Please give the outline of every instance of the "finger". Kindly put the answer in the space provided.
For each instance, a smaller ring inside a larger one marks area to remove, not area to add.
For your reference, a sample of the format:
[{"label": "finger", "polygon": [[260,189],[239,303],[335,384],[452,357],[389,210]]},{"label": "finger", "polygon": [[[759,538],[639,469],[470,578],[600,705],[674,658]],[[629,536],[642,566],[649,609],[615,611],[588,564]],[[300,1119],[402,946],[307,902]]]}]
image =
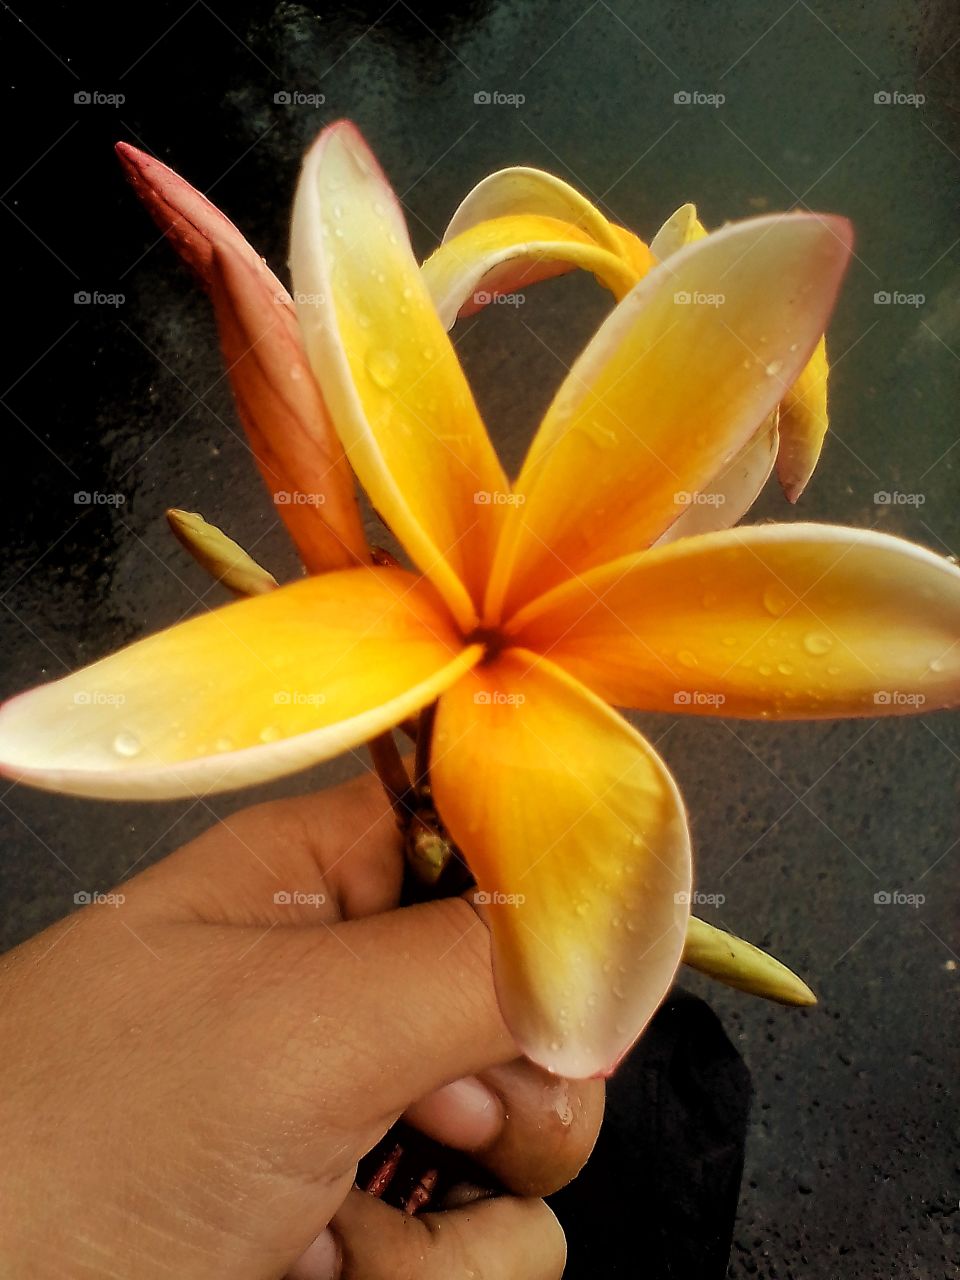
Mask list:
[{"label": "finger", "polygon": [[[480,1275],[486,1280],[560,1280],[567,1250],[561,1227],[548,1207],[540,1200],[503,1197],[481,1201],[459,1209],[410,1217],[363,1193],[355,1190],[347,1199],[330,1226],[339,1244],[342,1261],[338,1280],[395,1280],[400,1275],[416,1280],[463,1280]],[[296,1280],[334,1280],[338,1273],[315,1272],[299,1275]]]},{"label": "finger", "polygon": [[603,1115],[605,1090],[601,1080],[570,1081],[550,1074],[524,1059],[483,1071],[481,1076],[455,1082],[408,1107],[404,1118],[426,1134],[447,1145],[470,1152],[512,1192],[525,1196],[549,1195],[571,1180],[585,1163],[594,1146]]},{"label": "finger", "polygon": [[400,838],[390,806],[377,777],[369,772],[342,785],[309,795],[264,804],[234,813],[125,886],[131,907],[159,920],[188,919],[235,924],[315,924],[376,913],[397,905],[403,871]]}]

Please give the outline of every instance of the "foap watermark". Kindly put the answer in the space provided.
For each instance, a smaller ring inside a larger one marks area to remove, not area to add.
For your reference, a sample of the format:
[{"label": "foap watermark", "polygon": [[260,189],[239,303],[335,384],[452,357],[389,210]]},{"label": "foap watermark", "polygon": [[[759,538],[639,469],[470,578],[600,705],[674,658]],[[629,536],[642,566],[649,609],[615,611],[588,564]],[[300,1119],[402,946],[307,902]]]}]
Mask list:
[{"label": "foap watermark", "polygon": [[874,504],[880,506],[912,506],[919,507],[925,505],[926,495],[920,492],[886,491],[876,491],[873,496]]},{"label": "foap watermark", "polygon": [[509,693],[499,690],[492,691],[486,690],[480,690],[475,693],[473,699],[475,705],[482,706],[522,706],[526,700],[526,695],[519,693]]},{"label": "foap watermark", "polygon": [[326,701],[326,695],[319,692],[296,690],[280,690],[275,692],[273,699],[274,705],[293,706],[303,706],[316,707],[324,705]]},{"label": "foap watermark", "polygon": [[[326,301],[326,295],[322,293],[299,292],[295,291],[291,296],[295,304],[307,306],[319,307],[325,305]],[[274,301],[282,305],[286,305],[288,300],[288,296],[282,293],[278,293],[274,295]]]},{"label": "foap watermark", "polygon": [[719,707],[725,704],[726,698],[724,694],[710,691],[690,690],[676,690],[673,697],[674,704],[678,706],[690,706]]},{"label": "foap watermark", "polygon": [[476,491],[473,496],[474,505],[502,505],[519,506],[525,504],[525,495],[506,491]]},{"label": "foap watermark", "polygon": [[126,95],[118,92],[109,93],[98,90],[79,90],[74,93],[73,100],[76,105],[100,105],[116,107],[122,106],[126,101]]},{"label": "foap watermark", "polygon": [[285,491],[281,490],[274,493],[274,505],[307,506],[320,506],[325,504],[325,495],[321,493],[298,491]]},{"label": "foap watermark", "polygon": [[274,93],[273,100],[274,104],[285,106],[304,106],[315,108],[323,106],[326,101],[326,95],[322,93],[306,92],[298,90],[281,90]]},{"label": "foap watermark", "polygon": [[278,890],[273,895],[273,904],[279,905],[321,907],[325,905],[327,901],[326,895],[322,893],[309,892],[293,889],[295,890]]},{"label": "foap watermark", "polygon": [[473,901],[476,905],[487,906],[522,906],[526,900],[525,895],[518,893],[505,893],[496,890],[490,891],[477,890],[473,895]]},{"label": "foap watermark", "polygon": [[894,106],[906,105],[916,108],[925,104],[926,96],[922,93],[907,93],[897,90],[880,90],[873,93],[873,101],[875,105]]},{"label": "foap watermark", "polygon": [[925,305],[926,295],[922,293],[907,292],[896,290],[879,290],[874,293],[873,298],[874,305],[893,306],[906,306],[916,308]]},{"label": "foap watermark", "polygon": [[126,496],[122,493],[107,493],[99,491],[76,491],[73,496],[74,505],[95,506],[112,506],[119,507],[127,501]]},{"label": "foap watermark", "polygon": [[124,305],[127,297],[122,293],[110,293],[96,290],[92,291],[82,290],[74,293],[73,300],[75,305],[94,306],[105,306],[117,308]]},{"label": "foap watermark", "polygon": [[485,290],[476,290],[473,295],[473,301],[477,306],[497,305],[518,307],[525,304],[526,300],[525,293],[492,292]]},{"label": "foap watermark", "polygon": [[704,306],[717,308],[725,304],[726,298],[724,294],[699,291],[693,291],[679,290],[674,293],[673,300],[675,305]]},{"label": "foap watermark", "polygon": [[720,907],[726,902],[726,896],[721,893],[706,893],[698,890],[688,891],[679,891],[674,894],[674,901],[679,905],[702,906],[711,906]]},{"label": "foap watermark", "polygon": [[675,105],[692,106],[708,106],[714,108],[718,108],[726,102],[725,94],[716,92],[712,93],[696,90],[683,90],[673,93],[673,101]]},{"label": "foap watermark", "polygon": [[497,90],[480,90],[473,93],[473,101],[475,105],[483,105],[506,106],[517,108],[521,107],[526,101],[526,96],[521,93],[510,93]]},{"label": "foap watermark", "polygon": [[707,506],[720,507],[726,503],[726,495],[722,493],[705,491],[677,491],[673,496],[674,506]]},{"label": "foap watermark", "polygon": [[114,891],[106,892],[81,890],[74,893],[73,900],[76,905],[81,907],[95,905],[118,907],[124,904],[126,897],[123,893]]},{"label": "foap watermark", "polygon": [[73,694],[73,701],[75,705],[84,706],[123,706],[126,701],[126,695],[102,690],[79,690]]},{"label": "foap watermark", "polygon": [[919,708],[926,704],[926,695],[920,693],[894,690],[877,690],[873,696],[873,701],[876,706],[898,706]]},{"label": "foap watermark", "polygon": [[921,893],[908,893],[898,890],[880,890],[873,894],[874,904],[879,905],[911,906],[915,909],[923,905],[927,897]]}]

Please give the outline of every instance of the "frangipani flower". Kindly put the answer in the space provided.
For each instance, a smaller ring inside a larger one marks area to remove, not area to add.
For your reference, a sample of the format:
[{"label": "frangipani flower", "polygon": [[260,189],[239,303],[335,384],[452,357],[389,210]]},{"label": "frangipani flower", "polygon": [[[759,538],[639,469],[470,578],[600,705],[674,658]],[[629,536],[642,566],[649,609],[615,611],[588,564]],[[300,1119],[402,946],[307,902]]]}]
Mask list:
[{"label": "frangipani flower", "polygon": [[[461,203],[446,230],[441,247],[423,264],[424,275],[445,325],[450,329],[458,316],[479,312],[498,293],[509,293],[578,267],[591,271],[619,302],[656,264],[707,235],[693,204],[682,205],[664,224],[648,246],[630,231],[609,221],[599,209],[567,183],[541,170],[518,167],[495,172],[479,183]],[[798,501],[816,466],[827,429],[827,362],[823,337],[768,421],[760,426],[754,438],[713,478],[708,490],[721,500],[698,504],[667,535],[667,539],[732,526],[746,513],[776,465],[781,485],[790,502]]]},{"label": "frangipani flower", "polygon": [[[870,715],[900,712],[912,699],[874,700],[878,689],[924,695],[926,708],[952,704],[960,693],[960,571],[930,552],[879,534],[801,524],[728,530],[653,547],[678,514],[677,492],[697,493],[774,410],[821,336],[849,253],[850,232],[843,219],[798,215],[752,219],[687,246],[642,279],[602,326],[557,393],[512,487],[504,475],[410,248],[402,215],[385,177],[352,125],[326,129],[306,158],[293,216],[292,268],[306,352],[351,465],[418,570],[360,567],[328,572],[194,618],[10,702],[0,715],[0,759],[6,772],[41,787],[97,796],[163,797],[215,791],[278,776],[359,744],[437,699],[429,778],[440,816],[473,870],[489,916],[501,1006],[521,1048],[534,1060],[573,1077],[608,1070],[640,1032],[667,989],[683,949],[690,893],[690,840],[676,784],[649,742],[606,704],[763,717]],[[676,305],[676,292],[716,293],[722,285],[724,309]]]}]

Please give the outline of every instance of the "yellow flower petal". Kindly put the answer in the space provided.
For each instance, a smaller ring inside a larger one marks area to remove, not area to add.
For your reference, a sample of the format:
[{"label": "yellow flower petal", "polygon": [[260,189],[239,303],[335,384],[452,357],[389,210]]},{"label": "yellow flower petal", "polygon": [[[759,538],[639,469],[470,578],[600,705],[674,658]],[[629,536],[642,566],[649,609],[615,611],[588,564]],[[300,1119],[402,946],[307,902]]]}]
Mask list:
[{"label": "yellow flower petal", "polygon": [[692,203],[686,203],[674,212],[663,224],[651,242],[650,249],[656,259],[662,261],[687,245],[705,237],[708,233],[697,217],[696,206]]},{"label": "yellow flower petal", "polygon": [[578,1078],[609,1071],[638,1036],[671,984],[684,944],[689,899],[690,849],[683,807],[674,782],[653,748],[620,717],[553,665],[516,649],[473,671],[440,698],[432,749],[431,779],[440,814],[475,875],[493,934],[495,975],[501,1009],[522,1051],[549,1070]]},{"label": "yellow flower petal", "polygon": [[684,540],[603,567],[534,604],[516,623],[517,642],[546,654],[611,702],[654,710],[742,717],[794,719],[901,714],[955,705],[960,699],[960,571],[948,561],[910,543],[878,533],[813,524],[748,526]]},{"label": "yellow flower petal", "polygon": [[827,394],[828,368],[825,339],[821,338],[811,359],[784,398],[781,408],[780,432],[781,446],[777,461],[777,474],[784,492],[790,502],[796,502],[804,490],[817,465],[828,428]]},{"label": "yellow flower petal", "polygon": [[101,797],[163,798],[219,791],[266,780],[306,767],[369,739],[431,701],[475,661],[483,650],[464,647],[440,599],[428,584],[400,570],[359,568],[313,577],[197,617],[139,642],[76,673],[10,700],[0,712],[0,770],[44,789]]},{"label": "yellow flower petal", "polygon": [[730,226],[683,249],[649,274],[613,312],[571,370],[535,437],[515,488],[520,502],[498,548],[485,611],[490,622],[564,579],[653,543],[681,512],[676,494],[699,492],[743,448],[795,379],[822,333],[849,255],[850,225],[841,219],[797,214],[754,219]]},{"label": "yellow flower petal", "polygon": [[625,295],[636,281],[635,272],[621,261],[620,257],[597,245],[589,235],[572,224],[537,215],[505,216],[477,224],[442,245],[420,268],[444,326],[451,328],[459,315],[470,315],[486,306],[496,294],[515,293],[537,281],[560,274],[574,266],[590,271],[619,298]]},{"label": "yellow flower petal", "polygon": [[451,219],[443,238],[444,244],[485,221],[516,215],[540,216],[571,224],[582,231],[591,241],[615,254],[620,252],[620,239],[603,213],[576,189],[550,173],[529,167],[512,167],[493,173],[483,180],[467,195]]},{"label": "yellow flower petal", "polygon": [[422,571],[433,580],[464,627],[471,624],[504,508],[478,496],[506,491],[507,485],[450,342],[441,325],[413,257],[401,209],[387,181],[356,129],[343,122],[325,130],[307,155],[295,199],[290,259],[297,306],[308,355],[350,460],[372,502]]},{"label": "yellow flower petal", "polygon": [[659,546],[686,537],[728,528],[737,523],[750,509],[769,478],[777,458],[779,442],[778,413],[776,409],[764,427],[743,447],[729,464],[698,493],[682,493],[678,495],[683,512],[655,544]]}]

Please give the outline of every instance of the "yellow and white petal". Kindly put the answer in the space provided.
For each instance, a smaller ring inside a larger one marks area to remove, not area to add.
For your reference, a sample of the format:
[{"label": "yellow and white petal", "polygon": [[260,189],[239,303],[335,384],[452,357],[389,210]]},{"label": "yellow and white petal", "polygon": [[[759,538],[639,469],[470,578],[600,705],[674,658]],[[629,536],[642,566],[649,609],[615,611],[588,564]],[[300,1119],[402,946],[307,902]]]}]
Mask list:
[{"label": "yellow and white petal", "polygon": [[504,507],[476,496],[506,491],[508,487],[452,346],[438,318],[412,252],[402,212],[393,191],[357,130],[344,121],[325,129],[306,156],[294,206],[290,263],[307,354],[351,463],[372,502],[422,571],[432,579],[464,627],[471,624]]},{"label": "yellow and white petal", "polygon": [[949,561],[909,542],[875,532],[812,524],[748,526],[683,540],[603,567],[537,601],[516,624],[517,642],[543,652],[612,703],[660,711],[787,720],[901,714],[934,710],[960,703],[960,570]]},{"label": "yellow and white petal", "polygon": [[697,217],[696,205],[687,202],[674,212],[663,224],[651,242],[650,249],[656,260],[662,261],[687,245],[705,237],[708,233]]},{"label": "yellow and white petal", "polygon": [[620,717],[557,667],[520,650],[511,650],[469,674],[440,698],[431,753],[431,779],[439,813],[472,869],[493,935],[495,980],[504,1017],[524,1054],[548,1069],[576,1079],[610,1071],[641,1032],[669,988],[684,947],[690,888],[690,845],[683,806],[674,781],[651,745]]},{"label": "yellow and white petal", "polygon": [[777,474],[784,492],[790,502],[797,502],[816,468],[828,428],[827,391],[829,369],[824,338],[821,338],[810,360],[784,398],[781,408],[780,434],[781,444],[777,462]]},{"label": "yellow and white petal", "polygon": [[540,215],[526,214],[496,218],[474,225],[452,239],[447,239],[424,263],[421,270],[442,322],[449,330],[459,315],[468,316],[488,305],[497,294],[514,293],[535,282],[552,277],[576,267],[590,271],[619,298],[628,293],[638,279],[634,270],[577,226]]},{"label": "yellow and white petal", "polygon": [[15,697],[0,710],[0,771],[41,788],[85,796],[157,799],[216,792],[266,780],[304,768],[373,737],[436,698],[479,658],[482,649],[464,646],[443,603],[429,584],[401,570],[356,568],[316,576],[194,618],[134,644],[74,674]]},{"label": "yellow and white petal", "polygon": [[776,409],[766,424],[740,451],[732,461],[700,493],[678,493],[679,504],[683,507],[682,513],[655,545],[659,546],[682,538],[729,528],[738,522],[750,509],[771,475],[777,458],[779,442],[778,413]]},{"label": "yellow and white petal", "polygon": [[609,221],[601,211],[571,185],[547,172],[529,167],[511,167],[491,174],[474,187],[455,212],[444,234],[443,242],[447,243],[480,223],[499,218],[520,215],[540,216],[571,224],[585,233],[590,240],[614,254],[620,253],[620,242]]},{"label": "yellow and white petal", "polygon": [[823,332],[850,252],[851,229],[844,219],[795,214],[753,219],[729,226],[677,252],[643,279],[600,328],[563,383],[533,441],[516,486],[516,518],[505,524],[484,609],[488,622],[503,616],[565,579],[652,544],[679,515],[676,494],[700,492],[747,443],[793,383]]}]

